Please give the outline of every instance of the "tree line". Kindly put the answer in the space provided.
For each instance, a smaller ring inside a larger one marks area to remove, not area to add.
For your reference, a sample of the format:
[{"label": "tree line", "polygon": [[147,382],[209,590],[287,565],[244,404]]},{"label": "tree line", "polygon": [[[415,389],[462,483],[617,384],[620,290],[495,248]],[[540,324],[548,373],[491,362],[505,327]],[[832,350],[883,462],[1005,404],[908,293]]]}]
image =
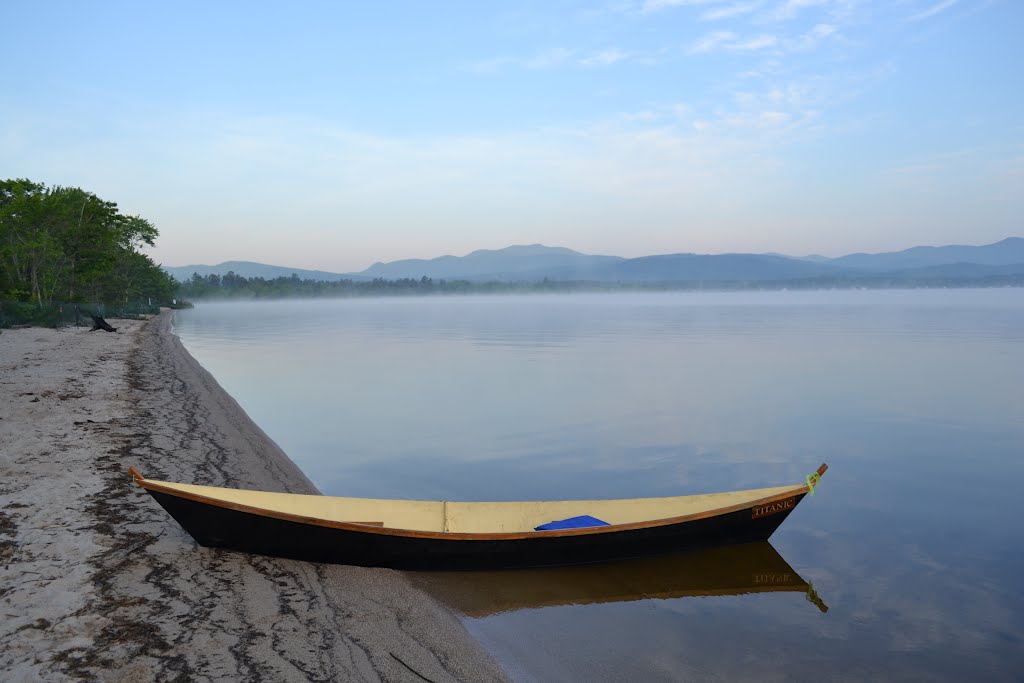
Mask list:
[{"label": "tree line", "polygon": [[168,302],[175,292],[176,282],[140,250],[144,245],[153,246],[159,233],[151,222],[139,216],[120,213],[116,204],[78,187],[47,186],[27,179],[0,180],[0,301],[30,302],[40,307],[57,302],[102,302],[119,304],[152,299],[154,304]]},{"label": "tree line", "polygon": [[296,275],[268,279],[261,277],[246,278],[231,271],[224,275],[212,274],[204,276],[194,273],[190,279],[178,284],[177,295],[184,300],[264,298],[303,298],[406,295],[556,292],[668,291],[689,291],[710,290],[721,291],[846,289],[935,288],[1024,286],[1024,275],[1005,275],[978,277],[928,277],[904,278],[885,276],[819,277],[774,281],[729,281],[635,282],[556,281],[552,280],[509,282],[432,279],[426,276],[419,278],[326,281],[300,278]]},{"label": "tree line", "polygon": [[[429,277],[413,278],[360,280],[344,279],[333,281],[302,279],[297,276],[271,278],[255,277],[247,278],[231,271],[224,275],[212,274],[204,276],[194,273],[191,278],[178,285],[177,295],[186,300],[259,298],[326,297],[451,294],[551,291],[577,291],[581,283],[548,281],[532,282],[473,282],[466,280],[435,280]],[[612,284],[607,288],[617,288]]]}]

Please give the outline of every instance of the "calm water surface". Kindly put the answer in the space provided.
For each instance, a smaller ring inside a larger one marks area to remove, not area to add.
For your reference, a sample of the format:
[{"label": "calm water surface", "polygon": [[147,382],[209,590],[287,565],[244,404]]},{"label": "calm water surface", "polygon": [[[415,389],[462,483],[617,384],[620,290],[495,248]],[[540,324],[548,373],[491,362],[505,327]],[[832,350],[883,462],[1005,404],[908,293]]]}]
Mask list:
[{"label": "calm water surface", "polygon": [[373,497],[484,500],[661,496],[797,483],[824,461],[831,466],[814,498],[808,497],[767,544],[739,550],[568,570],[422,575],[415,579],[466,617],[466,626],[518,680],[867,679],[1024,680],[1024,500],[1024,289],[863,292],[690,293],[301,301],[207,304],[176,314],[175,327],[185,346],[327,494]]}]

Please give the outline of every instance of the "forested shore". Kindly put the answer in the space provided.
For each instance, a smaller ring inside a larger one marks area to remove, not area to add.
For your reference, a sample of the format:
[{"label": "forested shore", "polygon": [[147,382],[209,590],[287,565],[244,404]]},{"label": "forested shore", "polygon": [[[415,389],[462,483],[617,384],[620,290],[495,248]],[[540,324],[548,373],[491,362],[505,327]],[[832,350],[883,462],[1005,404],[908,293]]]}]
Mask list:
[{"label": "forested shore", "polygon": [[159,231],[150,221],[140,216],[121,213],[116,203],[102,199],[92,192],[76,187],[52,186],[26,179],[0,180],[0,306],[26,319],[45,322],[70,304],[103,304],[120,308],[168,303],[175,294],[177,283],[142,251],[143,246],[154,246]]},{"label": "forested shore", "polygon": [[[215,274],[203,276],[196,274],[190,279],[178,285],[177,292],[180,297],[187,300],[247,298],[301,298],[367,296],[454,294],[542,291],[577,291],[581,283],[556,281],[526,282],[474,282],[456,279],[413,278],[360,280],[345,279],[332,281],[302,279],[296,276],[272,278],[254,277],[248,278],[229,272],[223,276]],[[595,289],[619,289],[616,285],[601,286],[593,282]]]},{"label": "forested shore", "polygon": [[419,278],[326,281],[300,278],[296,275],[268,279],[260,277],[248,278],[229,272],[223,276],[215,274],[203,276],[196,274],[176,287],[177,295],[184,300],[225,299],[313,298],[373,296],[415,296],[465,294],[664,291],[726,291],[852,289],[956,288],[979,287],[1024,287],[1024,275],[1004,275],[980,277],[928,277],[910,278],[881,275],[843,278],[825,277],[769,281],[604,282],[546,280],[511,282],[454,280]]}]

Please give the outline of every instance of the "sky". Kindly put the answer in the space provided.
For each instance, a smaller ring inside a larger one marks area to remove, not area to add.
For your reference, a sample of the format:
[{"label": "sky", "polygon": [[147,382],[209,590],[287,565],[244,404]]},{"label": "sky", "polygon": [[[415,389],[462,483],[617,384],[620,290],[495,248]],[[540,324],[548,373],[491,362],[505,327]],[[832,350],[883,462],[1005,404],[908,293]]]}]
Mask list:
[{"label": "sky", "polygon": [[538,243],[596,254],[775,252],[795,255],[890,251],[921,244],[982,244],[1024,234],[1024,7],[1020,0],[646,0],[502,2],[80,2],[3,3],[0,58],[6,67],[0,88],[0,176],[83,188],[153,222],[161,233],[151,256],[167,266],[244,260],[341,272],[361,270],[373,263]]}]

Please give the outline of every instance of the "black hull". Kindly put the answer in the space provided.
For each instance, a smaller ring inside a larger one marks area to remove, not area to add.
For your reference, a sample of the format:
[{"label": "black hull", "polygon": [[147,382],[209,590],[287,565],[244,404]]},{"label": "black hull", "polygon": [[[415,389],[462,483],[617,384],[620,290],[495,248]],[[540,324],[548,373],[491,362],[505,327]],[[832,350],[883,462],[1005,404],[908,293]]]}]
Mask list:
[{"label": "black hull", "polygon": [[555,566],[598,562],[655,555],[722,545],[767,540],[806,494],[792,495],[793,504],[771,514],[756,517],[752,507],[698,519],[597,533],[569,534],[536,533],[516,538],[448,538],[428,534],[363,531],[288,520],[232,509],[150,489],[149,493],[200,545],[305,561],[403,569],[456,570]]}]

